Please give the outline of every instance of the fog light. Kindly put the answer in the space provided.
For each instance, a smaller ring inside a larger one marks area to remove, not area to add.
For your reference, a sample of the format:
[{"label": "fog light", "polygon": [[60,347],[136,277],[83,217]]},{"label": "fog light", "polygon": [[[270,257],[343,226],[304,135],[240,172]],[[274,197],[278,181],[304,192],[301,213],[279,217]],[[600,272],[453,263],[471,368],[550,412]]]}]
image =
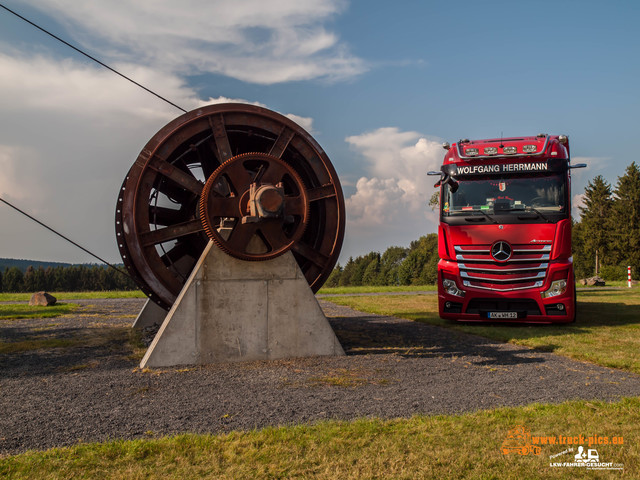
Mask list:
[{"label": "fog light", "polygon": [[454,281],[450,279],[443,279],[442,284],[446,292],[451,295],[460,297],[464,297],[465,293],[465,292],[459,289]]},{"label": "fog light", "polygon": [[468,156],[476,156],[480,153],[479,152],[478,148],[469,148],[465,149],[465,154]]},{"label": "fog light", "polygon": [[485,147],[484,150],[484,154],[487,155],[494,155],[498,153],[498,151],[497,147]]},{"label": "fog light", "polygon": [[541,293],[542,298],[547,298],[557,296],[565,293],[567,286],[567,280],[556,280],[551,283],[551,287],[546,291]]},{"label": "fog light", "polygon": [[563,311],[565,307],[564,308],[564,304],[560,303],[559,302],[556,306],[559,311]]},{"label": "fog light", "polygon": [[447,309],[451,308],[451,302],[447,301],[446,303],[445,301],[445,306]]}]

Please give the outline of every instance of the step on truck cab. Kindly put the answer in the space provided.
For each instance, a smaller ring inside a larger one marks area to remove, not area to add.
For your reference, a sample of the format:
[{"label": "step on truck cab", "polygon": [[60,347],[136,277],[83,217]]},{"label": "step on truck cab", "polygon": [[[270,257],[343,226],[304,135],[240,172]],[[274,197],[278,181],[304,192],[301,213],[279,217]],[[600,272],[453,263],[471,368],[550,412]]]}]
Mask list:
[{"label": "step on truck cab", "polygon": [[575,285],[571,248],[571,213],[570,170],[586,165],[571,165],[568,136],[539,134],[531,137],[478,140],[461,140],[453,145],[443,144],[447,152],[440,172],[429,172],[430,175],[439,175],[440,199],[438,286],[439,311],[441,318],[462,321],[492,322],[497,321],[536,323],[561,323],[575,321],[576,306]]}]

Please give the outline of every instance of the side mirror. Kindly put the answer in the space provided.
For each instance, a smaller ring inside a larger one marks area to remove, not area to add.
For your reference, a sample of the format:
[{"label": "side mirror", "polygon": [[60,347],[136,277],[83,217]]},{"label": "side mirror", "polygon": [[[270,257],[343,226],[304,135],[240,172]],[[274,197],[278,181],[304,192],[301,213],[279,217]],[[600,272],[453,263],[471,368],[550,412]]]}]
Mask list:
[{"label": "side mirror", "polygon": [[580,164],[570,165],[569,168],[571,169],[582,168],[586,168],[587,166],[587,164],[581,163]]}]

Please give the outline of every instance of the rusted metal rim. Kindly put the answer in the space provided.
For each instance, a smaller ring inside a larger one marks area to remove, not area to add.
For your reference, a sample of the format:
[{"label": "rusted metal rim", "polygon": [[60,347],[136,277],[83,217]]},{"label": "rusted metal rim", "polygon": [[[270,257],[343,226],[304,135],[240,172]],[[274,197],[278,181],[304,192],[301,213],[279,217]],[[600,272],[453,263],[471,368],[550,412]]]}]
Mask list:
[{"label": "rusted metal rim", "polygon": [[199,205],[206,180],[223,164],[236,156],[252,152],[263,153],[280,160],[295,172],[302,183],[308,204],[308,219],[300,238],[289,247],[313,290],[318,291],[337,262],[344,235],[345,217],[344,197],[336,172],[325,153],[308,132],[291,120],[275,112],[257,106],[242,104],[217,104],[191,111],[173,120],[159,131],[144,147],[123,182],[116,208],[116,235],[123,262],[142,290],[153,300],[167,309],[172,305],[208,241],[208,237],[200,218]]}]

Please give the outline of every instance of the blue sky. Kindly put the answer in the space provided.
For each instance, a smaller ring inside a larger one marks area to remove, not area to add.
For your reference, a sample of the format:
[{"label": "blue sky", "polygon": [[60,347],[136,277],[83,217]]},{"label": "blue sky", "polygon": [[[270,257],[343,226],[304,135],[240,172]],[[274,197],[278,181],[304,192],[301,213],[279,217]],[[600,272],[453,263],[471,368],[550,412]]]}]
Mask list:
[{"label": "blue sky", "polygon": [[[586,162],[590,168],[575,172],[573,192],[577,204],[587,181],[600,173],[613,184],[633,159],[639,109],[640,48],[639,1],[511,1],[403,2],[322,0],[154,1],[75,2],[70,0],[22,0],[3,3],[115,67],[187,109],[226,99],[256,103],[291,116],[310,130],[332,160],[340,176],[347,201],[348,224],[342,258],[409,242],[436,229],[436,216],[426,205],[434,184],[425,171],[438,168],[444,153],[438,144],[468,138],[527,135],[542,132],[569,135],[574,162]],[[109,260],[119,261],[113,230],[113,211],[118,188],[140,150],[156,131],[180,112],[87,60],[0,9],[0,194]],[[0,204],[0,257],[82,262],[93,259]]]}]

